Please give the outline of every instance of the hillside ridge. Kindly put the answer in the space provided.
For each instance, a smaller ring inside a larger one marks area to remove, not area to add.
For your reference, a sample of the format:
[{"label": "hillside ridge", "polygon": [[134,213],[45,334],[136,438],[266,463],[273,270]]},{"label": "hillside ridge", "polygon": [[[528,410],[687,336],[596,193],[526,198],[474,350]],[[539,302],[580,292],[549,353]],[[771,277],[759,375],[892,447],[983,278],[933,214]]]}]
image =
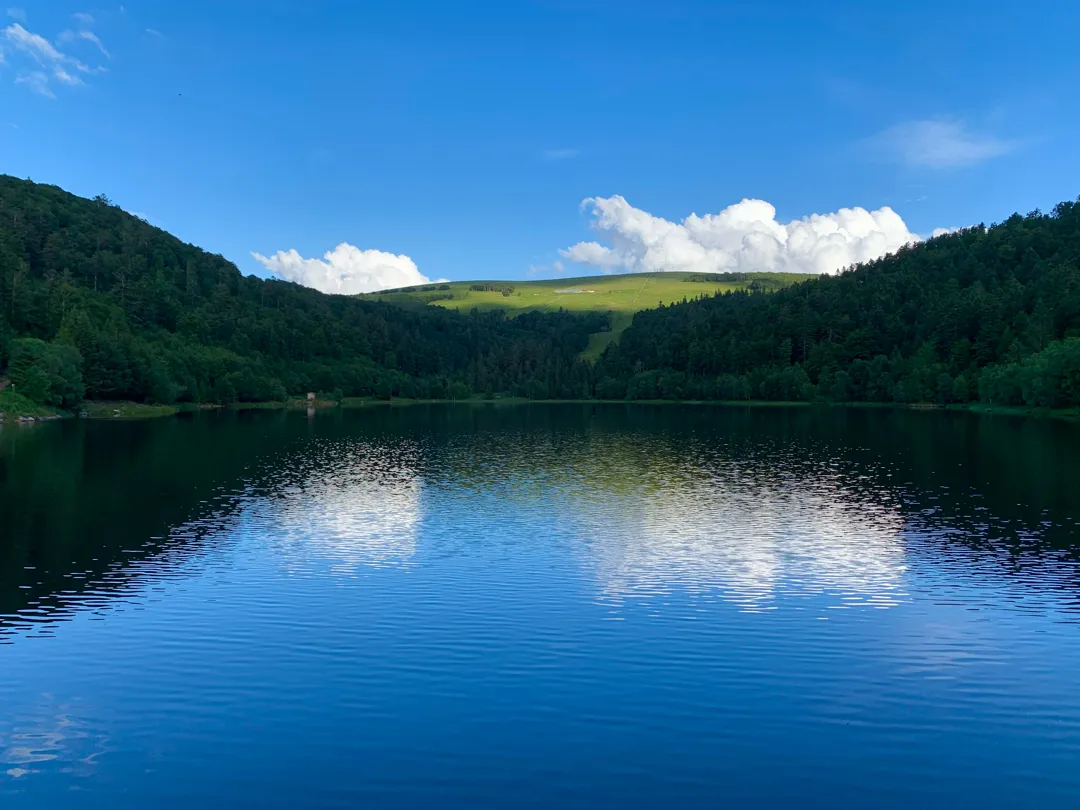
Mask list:
[{"label": "hillside ridge", "polygon": [[361,297],[405,306],[426,305],[462,311],[477,309],[483,311],[502,310],[510,314],[533,311],[603,312],[612,314],[610,325],[590,336],[589,343],[581,357],[596,362],[608,345],[616,341],[630,324],[636,312],[724,292],[753,291],[771,292],[814,277],[810,275],[767,272],[741,273],[651,272],[516,280],[480,280],[432,283],[365,294]]},{"label": "hillside ridge", "polygon": [[517,395],[579,397],[589,394],[589,369],[578,357],[592,335],[606,327],[608,316],[595,313],[530,312],[511,319],[498,312],[459,313],[437,308],[403,308],[384,302],[329,295],[284,281],[242,275],[232,262],[186,243],[115,206],[103,196],[88,200],[52,186],[0,175],[0,372],[8,366],[13,388],[44,405],[70,407],[80,399],[212,403],[274,400],[310,391],[356,396],[442,398],[509,392]]},{"label": "hillside ridge", "polygon": [[641,312],[619,341],[606,352],[597,373],[597,396],[636,399],[747,399],[852,402],[970,404],[1068,408],[1080,407],[1080,204],[1064,201],[1048,213],[1017,214],[992,227],[977,226],[931,239],[833,276],[825,276],[763,296],[731,294]]},{"label": "hillside ridge", "polygon": [[0,175],[0,376],[12,380],[2,397],[28,399],[45,408],[72,408],[84,399],[197,404],[279,400],[309,391],[341,396],[430,399],[513,396],[541,399],[808,401],[1080,408],[1080,205],[1074,202],[931,239],[832,276],[665,274],[566,277],[546,280],[447,282],[361,296],[331,296],[287,282],[242,275],[231,262],[182,242],[100,198],[84,199],[54,187]]}]

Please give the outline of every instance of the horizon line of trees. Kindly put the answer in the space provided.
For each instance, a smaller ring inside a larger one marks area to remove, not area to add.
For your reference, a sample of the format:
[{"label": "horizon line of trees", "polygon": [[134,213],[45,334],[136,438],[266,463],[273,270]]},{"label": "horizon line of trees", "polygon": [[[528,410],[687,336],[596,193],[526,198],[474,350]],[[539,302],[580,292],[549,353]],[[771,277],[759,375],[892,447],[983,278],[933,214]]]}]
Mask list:
[{"label": "horizon line of trees", "polygon": [[290,283],[242,275],[231,262],[187,244],[114,206],[103,196],[90,201],[46,185],[0,175],[0,368],[6,368],[16,390],[44,404],[69,408],[83,398],[171,403],[261,401],[317,390],[355,396],[458,399],[476,395],[572,399],[770,400],[949,404],[973,402],[1054,407],[1080,407],[1080,206],[1074,202],[931,239],[833,276],[705,296],[641,312],[593,365],[579,358],[591,335],[611,326],[607,313],[529,312],[510,318],[502,310],[461,312],[436,307],[406,306],[359,297],[331,296]]}]

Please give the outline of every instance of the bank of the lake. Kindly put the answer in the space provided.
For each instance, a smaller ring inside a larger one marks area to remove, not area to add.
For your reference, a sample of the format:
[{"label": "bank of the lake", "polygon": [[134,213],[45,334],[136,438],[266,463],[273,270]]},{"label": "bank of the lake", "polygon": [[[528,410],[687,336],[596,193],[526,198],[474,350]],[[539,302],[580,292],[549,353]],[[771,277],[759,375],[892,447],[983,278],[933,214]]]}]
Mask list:
[{"label": "bank of the lake", "polygon": [[39,405],[30,399],[15,392],[11,386],[0,388],[0,422],[7,421],[16,421],[23,419],[45,420],[65,417],[71,415],[63,411],[46,406]]},{"label": "bank of the lake", "polygon": [[284,402],[270,402],[238,403],[226,406],[207,403],[154,404],[125,401],[84,401],[76,411],[68,411],[40,405],[8,389],[0,392],[0,422],[41,421],[76,418],[99,419],[122,419],[126,420],[151,419],[172,416],[182,413],[225,409],[250,410],[304,409],[310,407],[321,409],[333,408],[343,404],[332,400],[316,400],[313,404],[304,399],[294,398]]},{"label": "bank of the lake", "polygon": [[39,405],[9,388],[0,391],[0,424],[48,421],[71,418],[139,420],[174,416],[181,413],[215,410],[326,410],[338,408],[379,407],[406,407],[418,405],[507,406],[571,404],[636,405],[663,406],[713,406],[751,408],[857,408],[861,409],[963,411],[979,414],[1074,420],[1080,419],[1080,408],[1057,409],[1022,406],[1005,406],[981,403],[939,405],[928,403],[906,404],[862,402],[835,403],[821,402],[753,400],[740,401],[674,400],[611,400],[597,399],[583,400],[561,399],[534,400],[520,397],[474,397],[456,400],[399,398],[349,397],[338,400],[319,398],[313,401],[298,397],[282,401],[238,403],[223,405],[204,403],[154,404],[125,401],[86,401],[76,413]]}]

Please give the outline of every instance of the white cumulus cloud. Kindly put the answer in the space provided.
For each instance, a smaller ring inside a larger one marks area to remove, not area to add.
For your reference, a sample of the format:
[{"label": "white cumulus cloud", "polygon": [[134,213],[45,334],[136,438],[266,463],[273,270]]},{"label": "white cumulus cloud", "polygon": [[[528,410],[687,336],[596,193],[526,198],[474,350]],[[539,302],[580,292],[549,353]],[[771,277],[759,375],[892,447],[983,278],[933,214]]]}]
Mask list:
[{"label": "white cumulus cloud", "polygon": [[920,239],[889,206],[872,211],[861,208],[844,208],[830,214],[816,214],[786,223],[777,222],[775,206],[763,200],[745,199],[716,214],[691,215],[676,223],[631,206],[622,196],[587,198],[581,205],[592,213],[592,226],[609,244],[582,242],[558,252],[563,258],[608,272],[653,272],[657,271],[734,272],[770,271],[812,273],[832,273],[856,263],[873,260]]},{"label": "white cumulus cloud", "polygon": [[256,252],[253,257],[279,278],[313,288],[325,293],[348,295],[430,283],[430,279],[421,273],[411,258],[374,249],[362,250],[344,241],[320,259],[302,257],[297,250],[280,251],[269,257]]}]

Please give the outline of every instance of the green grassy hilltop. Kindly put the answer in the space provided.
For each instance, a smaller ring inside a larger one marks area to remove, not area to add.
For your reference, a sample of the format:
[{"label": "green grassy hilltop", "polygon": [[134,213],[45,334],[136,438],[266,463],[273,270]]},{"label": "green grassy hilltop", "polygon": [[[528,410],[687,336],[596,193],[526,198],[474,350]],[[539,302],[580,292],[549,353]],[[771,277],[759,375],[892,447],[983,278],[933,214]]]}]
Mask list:
[{"label": "green grassy hilltop", "polygon": [[636,312],[716,293],[751,288],[773,291],[813,276],[785,273],[741,273],[707,274],[680,272],[657,272],[519,281],[468,281],[439,283],[368,294],[363,297],[401,305],[418,304],[468,311],[474,308],[481,310],[501,309],[512,315],[530,311],[611,312],[611,330],[593,334],[583,357],[593,360],[629,326]]}]

